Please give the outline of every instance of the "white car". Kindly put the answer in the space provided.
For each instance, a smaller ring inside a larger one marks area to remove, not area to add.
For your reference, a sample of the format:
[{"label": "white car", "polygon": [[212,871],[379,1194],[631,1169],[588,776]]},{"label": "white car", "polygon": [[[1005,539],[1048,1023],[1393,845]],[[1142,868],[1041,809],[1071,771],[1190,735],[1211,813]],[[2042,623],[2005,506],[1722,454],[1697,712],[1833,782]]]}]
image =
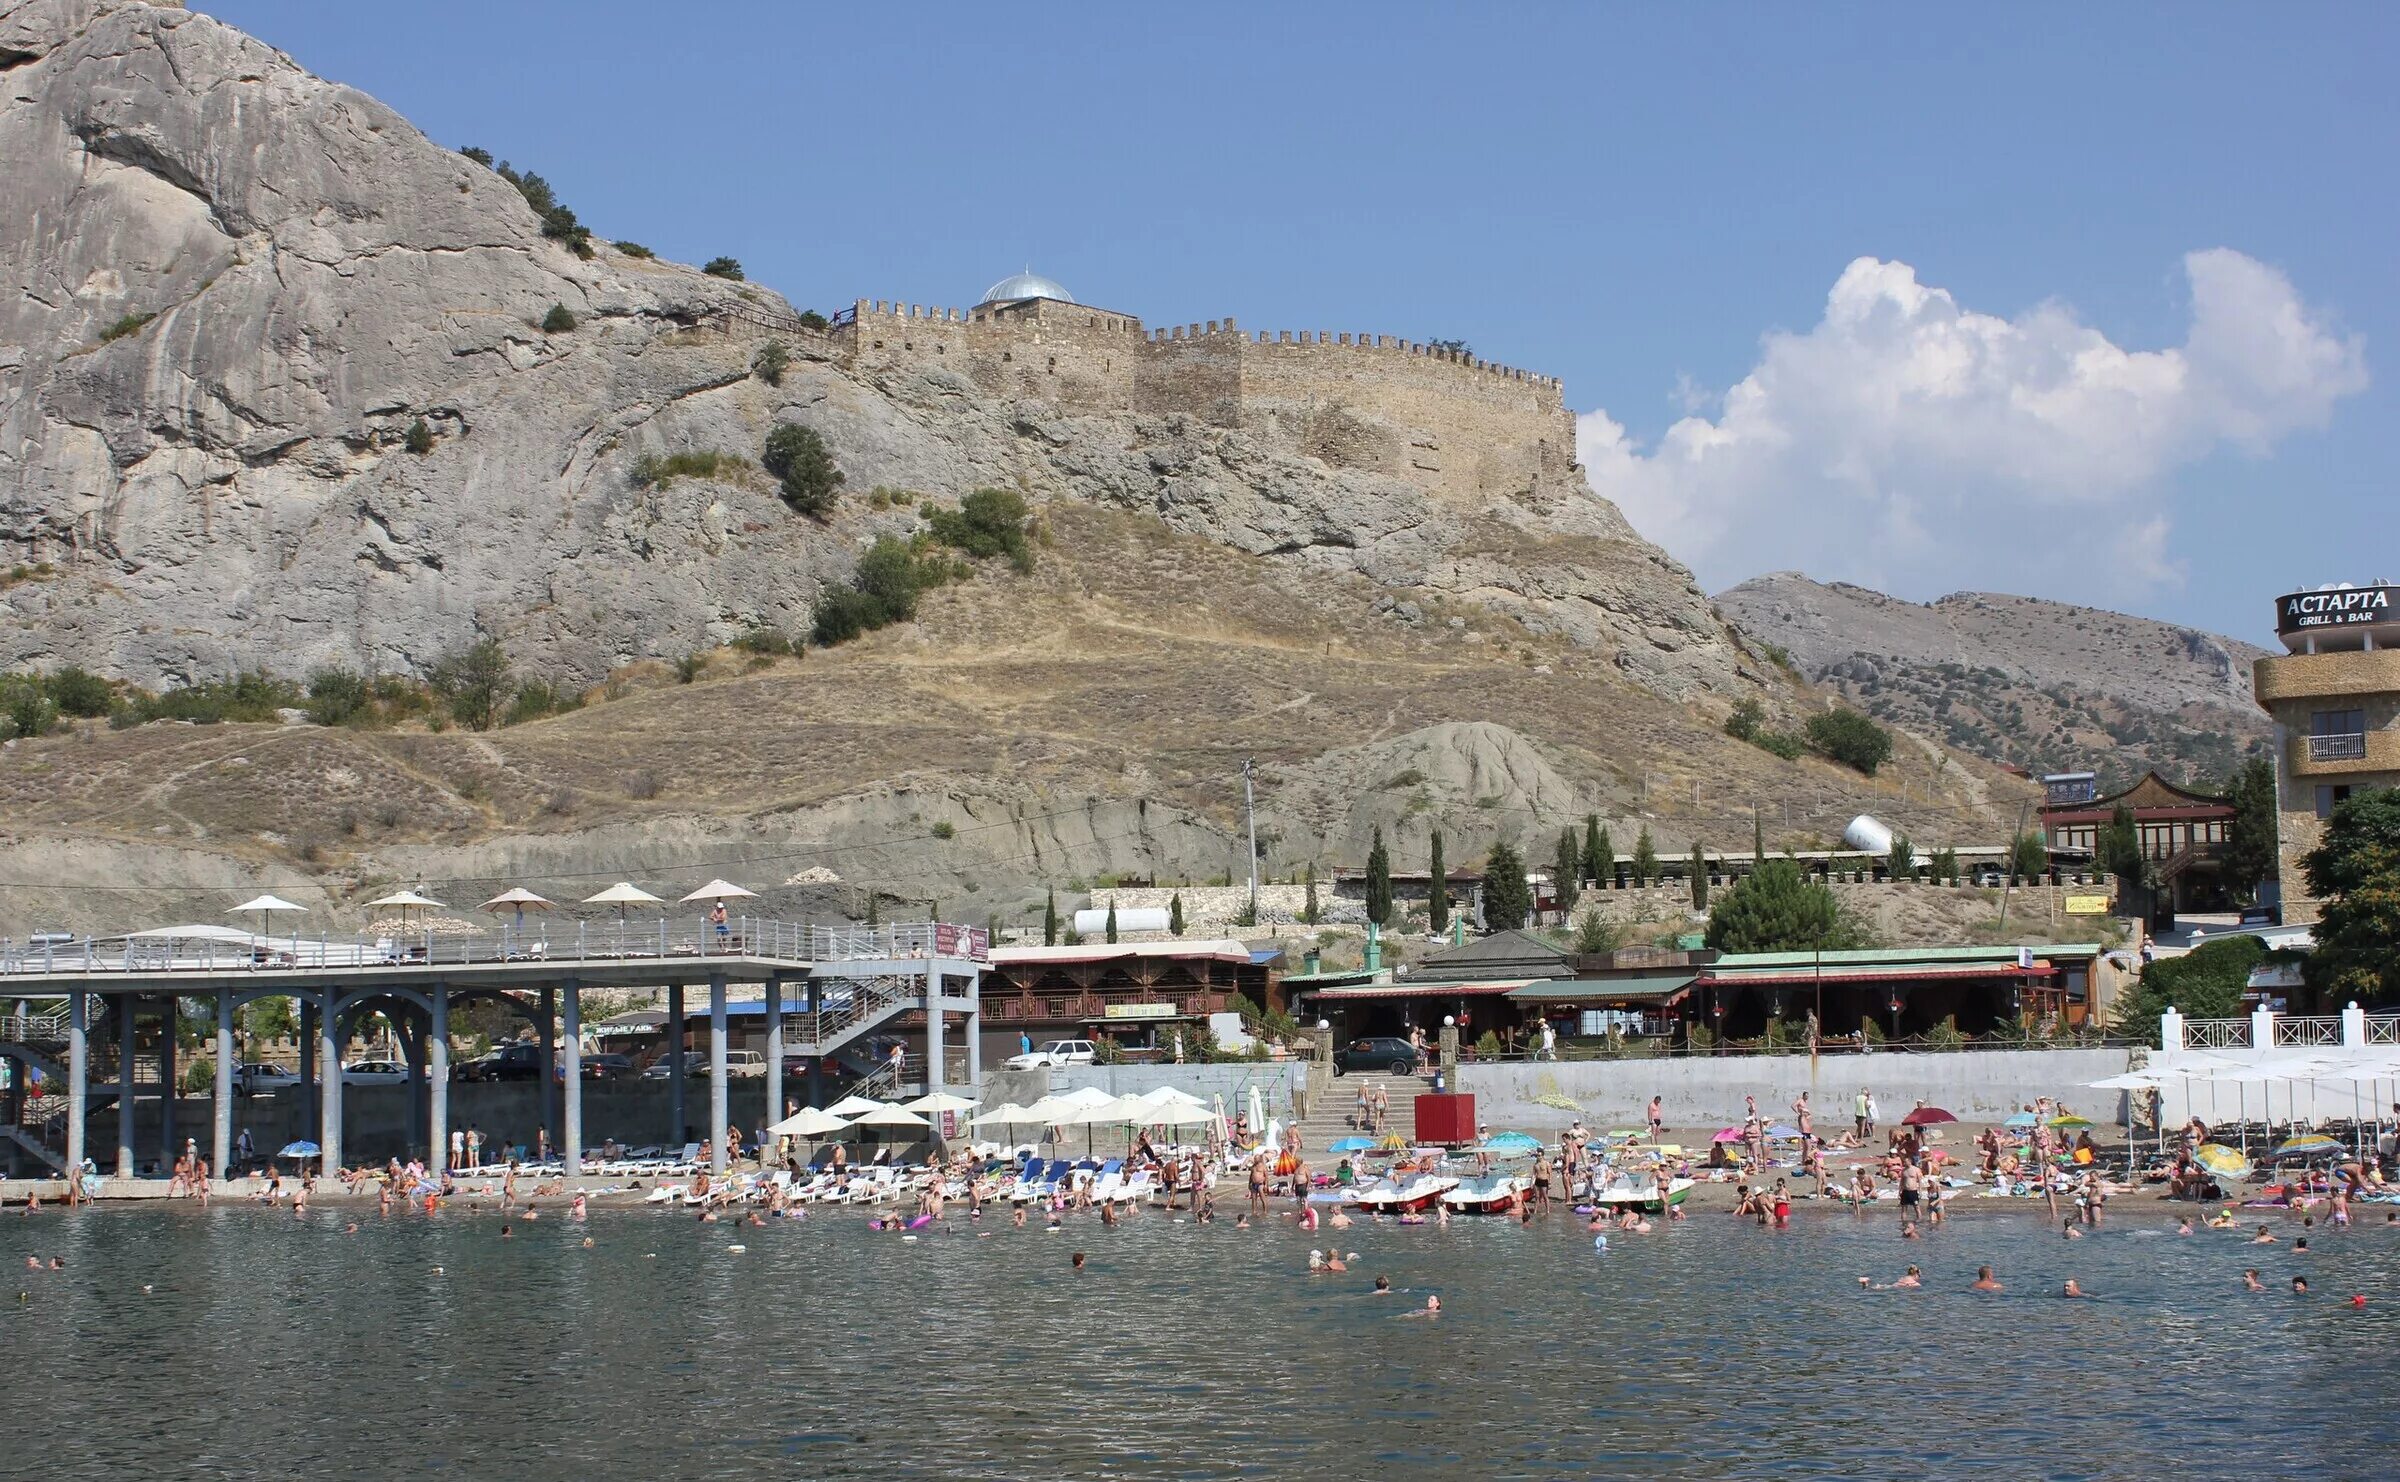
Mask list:
[{"label": "white car", "polygon": [[294,1068],[270,1062],[256,1062],[241,1064],[236,1071],[236,1085],[244,1094],[270,1094],[283,1088],[300,1084],[300,1076]]},{"label": "white car", "polygon": [[1006,1069],[1023,1070],[1094,1064],[1096,1057],[1093,1041],[1076,1039],[1047,1041],[1032,1051],[1009,1057],[1004,1063]]},{"label": "white car", "polygon": [[346,1086],[399,1086],[408,1084],[409,1077],[407,1067],[401,1063],[387,1060],[360,1060],[344,1066],[342,1073],[342,1083]]}]

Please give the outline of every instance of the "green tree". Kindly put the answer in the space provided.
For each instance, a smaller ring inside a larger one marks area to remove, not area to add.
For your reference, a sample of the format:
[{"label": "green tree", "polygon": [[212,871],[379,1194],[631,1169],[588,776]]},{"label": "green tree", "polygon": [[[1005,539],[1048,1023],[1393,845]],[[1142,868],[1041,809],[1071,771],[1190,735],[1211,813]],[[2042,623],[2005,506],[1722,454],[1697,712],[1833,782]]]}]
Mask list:
[{"label": "green tree", "polygon": [[1044,945],[1057,945],[1060,931],[1060,919],[1056,901],[1055,887],[1047,889],[1044,918]]},{"label": "green tree", "polygon": [[979,489],[965,496],[957,510],[932,509],[926,513],[927,526],[934,538],[977,559],[1005,555],[1020,574],[1030,574],[1034,563],[1027,506],[1022,496],[1009,489]]},{"label": "green tree", "polygon": [[1709,868],[1707,859],[1700,843],[1696,841],[1691,845],[1689,875],[1690,894],[1693,909],[1706,912],[1709,902]]},{"label": "green tree", "polygon": [[788,349],[780,339],[769,339],[761,348],[752,363],[753,374],[770,386],[780,386],[789,367],[791,358]]},{"label": "green tree", "polygon": [[704,274],[733,281],[745,281],[745,275],[741,265],[737,260],[728,256],[719,256],[709,260],[702,268]]},{"label": "green tree", "polygon": [[346,724],[367,710],[370,703],[370,685],[361,674],[338,667],[328,667],[317,670],[310,676],[305,710],[313,723],[329,727]]},{"label": "green tree", "polygon": [[1437,827],[1431,833],[1429,860],[1428,922],[1430,930],[1437,935],[1448,931],[1451,907],[1448,888],[1443,835]]},{"label": "green tree", "polygon": [[2351,1000],[2379,1004],[2400,996],[2400,789],[2376,788],[2357,792],[2334,806],[2318,845],[2302,861],[2308,892],[2322,903],[2314,931],[2315,947],[2306,960],[2305,979],[2323,1003]]},{"label": "green tree", "polygon": [[1597,908],[1584,913],[1578,920],[1575,948],[1578,953],[1596,955],[1614,951],[1623,945],[1624,931],[1618,924],[1604,919]]},{"label": "green tree", "polygon": [[779,424],[765,439],[760,465],[778,480],[785,503],[798,513],[820,518],[831,510],[845,476],[818,433],[797,423]]},{"label": "green tree", "polygon": [[577,326],[577,318],[561,303],[554,303],[547,312],[541,322],[540,327],[545,334],[555,334],[573,331]]},{"label": "green tree", "polygon": [[1365,909],[1368,920],[1380,927],[1389,927],[1393,904],[1389,855],[1380,826],[1375,825],[1366,867],[1365,890]]},{"label": "green tree", "polygon": [[1532,911],[1532,892],[1527,881],[1524,861],[1512,844],[1504,840],[1494,844],[1487,857],[1483,880],[1483,904],[1486,927],[1494,931],[1522,928]]},{"label": "green tree", "polygon": [[2038,830],[2030,830],[2016,838],[2011,846],[2009,865],[2012,874],[2022,879],[2033,880],[2044,876],[2049,868],[2049,855],[2043,834]]},{"label": "green tree", "polygon": [[880,891],[871,888],[867,895],[867,908],[864,922],[866,926],[872,927],[881,925],[879,911]]},{"label": "green tree", "polygon": [[1913,844],[1905,833],[1896,833],[1893,837],[1887,858],[1887,868],[1890,879],[1894,881],[1914,881],[1917,877],[1917,864]]},{"label": "green tree", "polygon": [[1304,924],[1315,925],[1321,920],[1321,910],[1317,890],[1317,882],[1312,859],[1307,865],[1305,871],[1305,899],[1301,918]]},{"label": "green tree", "polygon": [[1634,881],[1637,885],[1647,885],[1658,877],[1658,859],[1650,831],[1646,825],[1640,831],[1631,861],[1631,870]]},{"label": "green tree", "polygon": [[1837,708],[1811,716],[1805,728],[1808,744],[1829,758],[1872,777],[1891,755],[1892,743],[1888,732],[1863,714],[1847,708]]},{"label": "green tree", "polygon": [[1579,869],[1582,879],[1591,883],[1595,889],[1607,889],[1611,886],[1614,866],[1613,849],[1608,846],[1606,830],[1602,828],[1597,812],[1586,816]]},{"label": "green tree", "polygon": [[1185,932],[1185,918],[1183,905],[1179,891],[1171,896],[1168,925],[1171,936],[1180,938]]},{"label": "green tree", "polygon": [[2162,958],[2144,967],[2132,991],[2117,1003],[2114,1028],[2125,1034],[2151,1035],[2157,1033],[2159,1018],[2170,1005],[2190,1019],[2237,1018],[2252,969],[2272,955],[2255,936],[2234,935],[2207,942],[2180,957]]},{"label": "green tree", "polygon": [[412,455],[423,456],[431,453],[435,444],[433,432],[424,418],[420,417],[415,419],[407,430],[404,439],[404,449]]},{"label": "green tree", "polygon": [[1105,922],[1105,941],[1110,944],[1116,944],[1119,939],[1119,924],[1116,904],[1112,896],[1108,906]]},{"label": "green tree", "polygon": [[44,691],[62,716],[93,718],[109,714],[115,698],[115,691],[108,681],[76,665],[66,665],[50,675],[44,685]]},{"label": "green tree", "polygon": [[1858,945],[1859,932],[1840,909],[1830,888],[1807,879],[1796,861],[1786,858],[1764,861],[1720,897],[1711,911],[1705,938],[1708,947],[1725,952],[1837,950]]},{"label": "green tree", "polygon": [[1955,883],[1960,876],[1956,849],[1946,846],[1929,855],[1929,877],[1936,882],[1947,884]]},{"label": "green tree", "polygon": [[2109,821],[2098,831],[2095,848],[2095,862],[2099,868],[2123,881],[2131,888],[2141,885],[2147,864],[2142,849],[2136,820],[2129,806],[2120,802],[2113,808]]},{"label": "green tree", "polygon": [[437,695],[445,701],[454,719],[476,731],[492,729],[510,699],[509,662],[500,642],[487,636],[439,661],[433,668],[430,682]]},{"label": "green tree", "polygon": [[1576,903],[1580,896],[1581,866],[1582,861],[1580,844],[1574,828],[1563,829],[1559,838],[1553,863],[1554,897],[1564,920],[1570,920]]},{"label": "green tree", "polygon": [[1751,742],[1759,733],[1764,716],[1763,706],[1756,698],[1744,698],[1736,703],[1723,726],[1723,731],[1728,737]]},{"label": "green tree", "polygon": [[2247,902],[2255,899],[2258,883],[2275,877],[2279,869],[2275,773],[2271,761],[2263,757],[2253,757],[2236,768],[2227,792],[2235,810],[2222,856],[2224,877],[2237,899]]}]

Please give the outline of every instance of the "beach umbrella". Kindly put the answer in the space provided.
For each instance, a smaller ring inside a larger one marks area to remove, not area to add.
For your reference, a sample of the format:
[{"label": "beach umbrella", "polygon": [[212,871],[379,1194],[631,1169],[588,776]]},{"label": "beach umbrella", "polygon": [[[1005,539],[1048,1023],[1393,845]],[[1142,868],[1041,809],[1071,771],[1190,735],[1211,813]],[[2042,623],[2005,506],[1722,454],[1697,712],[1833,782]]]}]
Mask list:
[{"label": "beach umbrella", "polygon": [[1329,1146],[1329,1151],[1339,1154],[1368,1151],[1374,1149],[1376,1145],[1374,1138],[1351,1136],[1335,1140]]},{"label": "beach umbrella", "polygon": [[758,893],[718,878],[679,899],[679,903],[717,902],[736,899],[756,899]]},{"label": "beach umbrella", "polygon": [[2021,1130],[2031,1129],[2039,1124],[2039,1119],[2036,1113],[2028,1111],[2021,1111],[2007,1118],[2003,1124],[2007,1128]]},{"label": "beach umbrella", "polygon": [[279,1152],[278,1157],[297,1158],[313,1158],[321,1156],[322,1150],[317,1142],[302,1140],[287,1144]]},{"label": "beach umbrella", "polygon": [[259,913],[261,920],[260,929],[261,935],[267,935],[271,931],[269,917],[273,912],[304,913],[307,908],[285,900],[271,894],[262,894],[231,909],[228,914]]},{"label": "beach umbrella", "polygon": [[550,901],[523,887],[512,887],[482,904],[481,908],[487,912],[514,911],[513,929],[522,933],[525,925],[525,913],[529,910],[548,910],[553,907]]},{"label": "beach umbrella", "polygon": [[1511,1130],[1495,1134],[1484,1140],[1482,1146],[1495,1151],[1508,1150],[1529,1153],[1540,1150],[1544,1145],[1540,1139],[1524,1132]]},{"label": "beach umbrella", "polygon": [[626,881],[620,881],[592,896],[584,898],[584,904],[610,904],[616,907],[619,915],[621,932],[625,924],[627,908],[633,904],[657,905],[663,903],[660,898]]},{"label": "beach umbrella", "polygon": [[2091,1119],[2077,1114],[2068,1113],[2052,1118],[2049,1124],[2053,1129],[2075,1129],[2088,1128],[2097,1124]]},{"label": "beach umbrella", "polygon": [[1218,1121],[1217,1115],[1204,1105],[1171,1102],[1163,1105],[1150,1105],[1142,1119],[1142,1125],[1170,1128],[1202,1126]]},{"label": "beach umbrella", "polygon": [[1063,1109],[1089,1109],[1108,1105],[1119,1099],[1112,1094],[1095,1086],[1086,1086],[1056,1095],[1056,1104]]},{"label": "beach umbrella", "polygon": [[2250,1169],[2249,1161],[2232,1147],[2213,1142],[2200,1145],[2193,1154],[2193,1161],[2210,1174],[2226,1181],[2235,1181],[2247,1175]]},{"label": "beach umbrella", "polygon": [[932,1124],[925,1118],[895,1105],[878,1106],[854,1118],[850,1125],[858,1127],[881,1127],[931,1130]]},{"label": "beach umbrella", "polygon": [[765,1129],[769,1137],[819,1138],[831,1133],[847,1130],[850,1124],[829,1112],[811,1108],[804,1108],[791,1116]]},{"label": "beach umbrella", "polygon": [[833,1116],[854,1118],[885,1108],[887,1104],[869,1097],[853,1094],[843,1098],[826,1109]]},{"label": "beach umbrella", "polygon": [[2275,1150],[2274,1156],[2277,1161],[2302,1160],[2335,1155],[2343,1151],[2342,1144],[2334,1138],[2323,1134],[2309,1133],[2289,1138]]},{"label": "beach umbrella", "polygon": [[1200,1098],[1171,1086],[1160,1086],[1135,1098],[1152,1105],[1165,1105],[1172,1104],[1193,1107],[1203,1107],[1207,1104]]},{"label": "beach umbrella", "polygon": [[395,909],[400,910],[404,926],[407,912],[412,909],[423,910],[444,909],[443,903],[429,898],[412,890],[403,890],[366,902],[368,909]]},{"label": "beach umbrella", "polygon": [[1038,1125],[1044,1123],[1044,1117],[1031,1108],[1020,1106],[1014,1103],[1005,1103],[997,1108],[969,1119],[969,1126],[976,1127],[999,1125],[1007,1126]]},{"label": "beach umbrella", "polygon": [[904,1110],[933,1115],[948,1112],[972,1111],[976,1106],[977,1102],[946,1092],[933,1092],[900,1104]]},{"label": "beach umbrella", "polygon": [[1407,1141],[1399,1134],[1395,1132],[1384,1135],[1377,1143],[1377,1149],[1387,1151],[1400,1151],[1407,1147]]},{"label": "beach umbrella", "polygon": [[1765,1129],[1764,1136],[1770,1140],[1795,1140],[1799,1135],[1797,1128],[1788,1124],[1778,1123]]},{"label": "beach umbrella", "polygon": [[1920,1106],[1913,1109],[1902,1118],[1902,1126],[1921,1127],[1955,1122],[1959,1119],[1952,1113],[1938,1107]]},{"label": "beach umbrella", "polygon": [[1715,1134],[1710,1141],[1714,1144],[1737,1144],[1745,1140],[1745,1136],[1741,1129],[1728,1127]]}]

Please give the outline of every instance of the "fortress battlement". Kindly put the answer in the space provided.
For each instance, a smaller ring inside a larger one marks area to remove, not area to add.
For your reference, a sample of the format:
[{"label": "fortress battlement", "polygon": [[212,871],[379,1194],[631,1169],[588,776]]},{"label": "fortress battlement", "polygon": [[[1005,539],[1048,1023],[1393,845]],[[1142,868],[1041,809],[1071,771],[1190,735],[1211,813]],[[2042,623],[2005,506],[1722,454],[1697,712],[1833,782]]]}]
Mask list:
[{"label": "fortress battlement", "polygon": [[862,298],[829,331],[837,360],[860,373],[942,371],[964,377],[995,398],[1041,404],[1069,413],[1179,414],[1228,428],[1280,429],[1307,454],[1330,464],[1388,473],[1464,499],[1528,492],[1573,476],[1574,434],[1560,379],[1482,360],[1457,348],[1377,334],[1319,329],[1249,331],[1230,317],[1152,328],[1133,315],[1076,303],[1054,284],[1028,276],[997,285],[985,301],[968,308]]}]

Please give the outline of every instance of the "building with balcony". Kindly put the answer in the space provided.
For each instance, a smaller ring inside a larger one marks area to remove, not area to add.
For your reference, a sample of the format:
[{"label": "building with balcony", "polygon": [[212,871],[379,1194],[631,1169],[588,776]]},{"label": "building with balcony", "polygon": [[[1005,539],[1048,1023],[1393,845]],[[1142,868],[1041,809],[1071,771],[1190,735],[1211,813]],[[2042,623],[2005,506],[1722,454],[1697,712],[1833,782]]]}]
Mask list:
[{"label": "building with balcony", "polygon": [[2099,795],[2093,773],[2056,774],[2044,778],[2045,799],[2039,817],[2047,846],[2056,859],[2090,861],[2097,852],[2099,837],[2121,805],[2131,813],[2143,855],[2150,863],[2157,894],[2147,914],[2162,919],[2172,912],[2219,909],[2227,902],[2221,859],[2236,811],[2230,799],[2184,789],[2152,773],[2118,793]]},{"label": "building with balcony", "polygon": [[2380,582],[2363,586],[2341,585],[2288,594],[2277,599],[2277,631],[2287,653],[2258,660],[2254,668],[2254,696],[2275,722],[2278,795],[2278,841],[2284,919],[2292,924],[2317,920],[2318,903],[2309,896],[2301,862],[2320,840],[2325,817],[2355,789],[2400,786],[2400,586]]}]

